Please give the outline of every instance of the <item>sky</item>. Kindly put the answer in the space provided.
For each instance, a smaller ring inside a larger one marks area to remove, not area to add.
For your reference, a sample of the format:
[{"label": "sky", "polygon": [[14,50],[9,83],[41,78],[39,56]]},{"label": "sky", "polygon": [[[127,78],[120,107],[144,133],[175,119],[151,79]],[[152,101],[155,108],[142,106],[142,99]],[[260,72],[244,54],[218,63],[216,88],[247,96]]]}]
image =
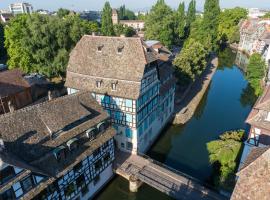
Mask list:
[{"label": "sky", "polygon": [[[61,7],[71,9],[76,11],[89,10],[101,10],[106,0],[24,0],[32,4],[35,10],[40,9],[46,9],[52,11],[56,10]],[[253,7],[258,8],[270,9],[270,0],[220,0],[220,4],[221,8],[229,8],[239,6],[249,8]],[[117,8],[121,5],[125,4],[127,8],[131,9],[135,11],[143,10],[148,9],[157,1],[155,0],[108,0],[113,8]],[[16,2],[22,2],[19,0],[0,0],[0,9],[7,9],[9,4]],[[165,0],[167,4],[173,8],[177,8],[178,4],[183,0]],[[205,0],[197,0],[197,10],[203,10],[203,5]],[[186,4],[191,0],[184,0]]]}]

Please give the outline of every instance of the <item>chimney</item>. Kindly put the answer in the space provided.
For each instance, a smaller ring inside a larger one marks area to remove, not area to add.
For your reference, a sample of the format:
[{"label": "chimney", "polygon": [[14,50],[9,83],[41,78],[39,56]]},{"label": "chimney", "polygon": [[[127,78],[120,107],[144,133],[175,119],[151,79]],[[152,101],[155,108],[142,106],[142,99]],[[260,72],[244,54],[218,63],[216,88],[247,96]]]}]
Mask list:
[{"label": "chimney", "polygon": [[8,105],[9,109],[10,112],[14,112],[15,110],[15,108],[11,101],[8,101]]},{"label": "chimney", "polygon": [[48,94],[48,99],[50,102],[53,98],[52,93],[49,89]]}]

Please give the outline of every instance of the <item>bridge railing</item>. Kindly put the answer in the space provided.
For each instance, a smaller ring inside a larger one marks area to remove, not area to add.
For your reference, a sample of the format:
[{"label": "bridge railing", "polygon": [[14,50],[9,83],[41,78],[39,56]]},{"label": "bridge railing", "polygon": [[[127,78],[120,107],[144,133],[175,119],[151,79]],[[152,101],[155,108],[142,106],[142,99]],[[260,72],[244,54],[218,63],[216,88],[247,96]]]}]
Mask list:
[{"label": "bridge railing", "polygon": [[187,174],[177,170],[167,165],[156,160],[155,160],[147,155],[140,153],[138,153],[138,155],[146,159],[152,163],[162,167],[180,176],[185,177],[185,178],[190,180],[207,188],[214,190],[218,192],[216,188],[215,187],[200,180]]}]

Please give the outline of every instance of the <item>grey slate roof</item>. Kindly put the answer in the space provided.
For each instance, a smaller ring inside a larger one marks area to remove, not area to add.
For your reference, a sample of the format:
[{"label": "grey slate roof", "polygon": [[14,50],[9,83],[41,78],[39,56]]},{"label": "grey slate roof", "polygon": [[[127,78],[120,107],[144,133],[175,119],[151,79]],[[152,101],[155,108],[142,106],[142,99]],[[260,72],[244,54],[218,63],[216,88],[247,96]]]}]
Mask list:
[{"label": "grey slate roof", "polygon": [[[109,127],[104,134],[100,135],[96,140],[90,142],[85,136],[85,131],[103,121],[109,118],[107,113],[103,111],[102,107],[92,98],[88,92],[81,92],[74,94],[58,98],[51,101],[29,107],[10,113],[0,116],[0,137],[4,142],[5,149],[0,154],[0,159],[9,164],[49,176],[58,177],[63,174],[84,157],[88,155],[104,142],[112,138],[115,133],[113,128]],[[73,154],[70,154],[66,160],[62,162],[57,162],[52,152],[57,147],[65,143],[75,137],[84,143]],[[59,136],[51,138],[51,133],[61,130]]]},{"label": "grey slate roof", "polygon": [[[140,38],[112,37],[98,36],[93,36],[85,35],[77,44],[71,53],[67,69],[66,87],[68,87],[82,90],[86,90],[98,93],[106,93],[109,95],[117,96],[135,99],[139,96],[141,84],[141,80],[143,77],[147,64],[151,63],[157,60],[157,55],[153,49],[148,47]],[[111,91],[111,83],[117,83],[117,91]],[[96,88],[96,81],[102,81],[102,84],[100,88]],[[118,48],[122,49],[122,53],[118,53]],[[100,53],[98,50],[99,46],[101,49]]]}]

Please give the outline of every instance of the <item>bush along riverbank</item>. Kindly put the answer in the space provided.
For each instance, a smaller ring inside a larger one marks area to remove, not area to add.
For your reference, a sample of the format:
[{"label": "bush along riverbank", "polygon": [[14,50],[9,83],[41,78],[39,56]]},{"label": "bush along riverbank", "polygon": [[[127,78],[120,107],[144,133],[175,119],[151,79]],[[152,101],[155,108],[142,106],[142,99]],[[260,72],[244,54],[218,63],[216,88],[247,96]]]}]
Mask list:
[{"label": "bush along riverbank", "polygon": [[217,189],[222,190],[228,192],[232,192],[236,182],[235,177],[236,179],[236,173],[239,165],[241,154],[243,148],[244,142],[243,144],[244,138],[244,130],[235,130],[233,131],[228,131],[219,136],[219,139],[207,143],[207,149],[209,153],[209,158],[213,168],[213,172],[212,176],[211,181]]}]

